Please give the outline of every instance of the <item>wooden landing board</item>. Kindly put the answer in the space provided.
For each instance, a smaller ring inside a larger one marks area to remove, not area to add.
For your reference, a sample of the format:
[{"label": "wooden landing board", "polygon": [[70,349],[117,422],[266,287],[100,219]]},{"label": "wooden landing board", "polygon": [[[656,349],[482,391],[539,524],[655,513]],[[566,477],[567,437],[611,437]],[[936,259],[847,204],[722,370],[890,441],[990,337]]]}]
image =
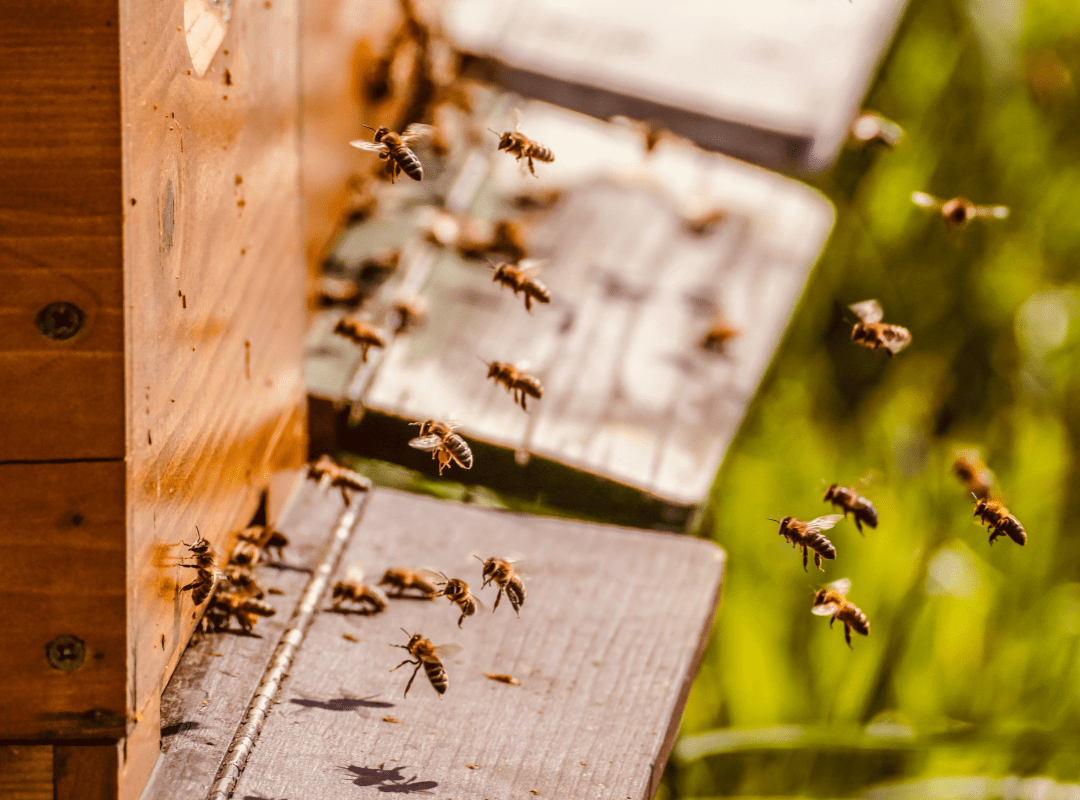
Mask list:
[{"label": "wooden landing board", "polygon": [[[375,490],[340,565],[362,562],[373,581],[388,567],[425,565],[462,578],[479,591],[480,566],[471,555],[517,557],[528,572],[526,602],[518,619],[504,601],[492,615],[493,589],[477,592],[486,606],[457,629],[457,611],[445,601],[393,600],[387,613],[376,616],[318,613],[233,796],[250,800],[315,797],[332,800],[387,793],[428,793],[437,798],[649,798],[660,778],[716,607],[724,553],[704,540],[484,510],[386,490]],[[408,669],[389,672],[405,655],[388,645],[405,643],[401,629],[421,632],[436,644],[457,643],[463,650],[445,661],[451,686],[441,700],[421,673],[404,699]],[[512,674],[522,685],[498,683],[483,676],[485,672]]]},{"label": "wooden landing board", "polygon": [[585,4],[567,0],[454,0],[446,5],[446,25],[459,47],[481,60],[482,72],[515,91],[606,119],[617,113],[641,120],[651,119],[705,147],[776,168],[803,171],[820,171],[833,162],[902,14],[907,0],[877,0],[853,3],[807,0],[689,0],[666,4],[598,0]]},{"label": "wooden landing board", "polygon": [[[282,564],[265,564],[257,567],[257,574],[266,587],[281,590],[281,595],[269,594],[263,599],[276,608],[276,615],[259,621],[251,635],[238,630],[194,635],[162,697],[161,736],[161,757],[140,800],[204,800],[271,657],[327,543],[328,535],[345,506],[340,492],[306,479],[297,485],[276,527],[291,539]],[[363,495],[353,495],[352,503],[365,503]]]},{"label": "wooden landing board", "polygon": [[[365,408],[408,421],[451,417],[462,423],[461,435],[515,451],[520,463],[532,454],[607,478],[673,504],[691,507],[704,500],[730,441],[778,343],[809,272],[831,228],[834,212],[826,199],[800,183],[679,142],[662,143],[646,161],[635,132],[536,102],[525,107],[523,130],[555,151],[556,162],[538,165],[539,180],[524,175],[509,155],[492,154],[493,172],[478,191],[469,213],[490,219],[513,215],[508,198],[523,189],[560,188],[565,196],[552,210],[524,218],[530,255],[547,260],[539,274],[554,300],[527,313],[520,297],[492,282],[489,265],[443,253],[428,274],[422,291],[431,303],[427,327],[394,340],[383,356],[361,365],[349,380],[337,378],[347,397],[361,399]],[[487,379],[482,360],[523,364],[544,382],[544,396],[523,413],[506,391]],[[698,345],[718,311],[743,332],[723,356],[703,351]],[[684,224],[684,207],[692,201],[725,209],[729,215],[708,235],[692,235]],[[343,348],[329,333],[333,318],[319,322],[311,339],[317,351]],[[405,435],[388,457],[412,458]],[[311,378],[334,373],[309,368],[309,392],[320,393]],[[453,479],[468,481],[473,477],[458,470]],[[504,112],[492,125],[510,125]]]}]

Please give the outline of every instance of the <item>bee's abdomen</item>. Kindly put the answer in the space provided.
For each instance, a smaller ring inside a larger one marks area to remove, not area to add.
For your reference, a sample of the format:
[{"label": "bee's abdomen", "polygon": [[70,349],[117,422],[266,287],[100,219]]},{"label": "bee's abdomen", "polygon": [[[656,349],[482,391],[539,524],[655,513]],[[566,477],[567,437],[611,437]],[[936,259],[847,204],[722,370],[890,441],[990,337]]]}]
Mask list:
[{"label": "bee's abdomen", "polygon": [[863,523],[872,528],[876,528],[878,523],[878,515],[875,507],[867,501],[863,500],[861,505],[855,509],[855,513]]},{"label": "bee's abdomen", "polygon": [[525,591],[523,582],[516,575],[507,582],[505,588],[507,596],[516,611],[523,605],[525,598]]},{"label": "bee's abdomen", "polygon": [[417,157],[405,146],[393,151],[393,157],[403,172],[414,180],[419,181],[423,180],[423,171],[421,163]]},{"label": "bee's abdomen", "polygon": [[836,555],[836,551],[834,545],[824,536],[820,533],[816,532],[809,535],[806,539],[805,544],[811,549],[825,559],[835,559]]},{"label": "bee's abdomen", "polygon": [[433,687],[440,695],[445,693],[448,687],[448,675],[440,662],[424,661],[423,663],[425,671]]},{"label": "bee's abdomen", "polygon": [[459,435],[454,433],[450,433],[444,438],[444,443],[456,462],[464,469],[470,469],[473,465],[473,455],[469,446],[465,440]]},{"label": "bee's abdomen", "polygon": [[532,158],[544,162],[554,162],[554,156],[551,150],[547,147],[538,143],[532,142],[529,147],[529,151],[527,155]]},{"label": "bee's abdomen", "polygon": [[858,633],[862,635],[868,635],[870,631],[870,624],[865,614],[852,604],[843,616],[843,621]]},{"label": "bee's abdomen", "polygon": [[1026,531],[1016,517],[1009,515],[1000,527],[1015,543],[1022,546],[1026,544]]}]

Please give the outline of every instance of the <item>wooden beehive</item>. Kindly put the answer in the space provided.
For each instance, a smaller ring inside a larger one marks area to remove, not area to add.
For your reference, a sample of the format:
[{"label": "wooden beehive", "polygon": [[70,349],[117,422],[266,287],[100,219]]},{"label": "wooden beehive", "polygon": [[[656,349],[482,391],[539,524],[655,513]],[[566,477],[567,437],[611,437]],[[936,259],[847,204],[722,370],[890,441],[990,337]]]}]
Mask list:
[{"label": "wooden beehive", "polygon": [[0,481],[7,499],[0,535],[6,566],[0,601],[5,611],[5,645],[0,656],[0,762],[29,776],[22,789],[33,797],[136,797],[157,758],[159,697],[190,634],[196,612],[189,595],[178,590],[192,575],[177,565],[197,527],[221,552],[231,531],[249,521],[273,477],[299,465],[306,451],[301,341],[304,323],[301,214],[299,201],[298,4],[290,0],[160,3],[143,0],[83,0],[6,7],[0,45],[0,255],[5,286],[0,333],[6,388],[0,399]]}]

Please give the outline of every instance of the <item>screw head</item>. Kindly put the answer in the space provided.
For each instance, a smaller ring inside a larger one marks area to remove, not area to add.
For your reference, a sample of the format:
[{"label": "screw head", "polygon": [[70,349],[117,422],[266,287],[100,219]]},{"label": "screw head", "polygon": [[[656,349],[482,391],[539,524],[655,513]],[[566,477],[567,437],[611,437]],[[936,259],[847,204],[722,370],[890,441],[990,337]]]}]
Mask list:
[{"label": "screw head", "polygon": [[76,671],[84,664],[86,653],[85,643],[74,635],[62,635],[55,638],[47,644],[46,649],[47,660],[53,668],[63,671]]},{"label": "screw head", "polygon": [[38,328],[45,337],[55,340],[65,340],[71,338],[80,330],[85,318],[84,312],[76,305],[66,302],[55,302],[49,304],[40,310],[35,321]]}]

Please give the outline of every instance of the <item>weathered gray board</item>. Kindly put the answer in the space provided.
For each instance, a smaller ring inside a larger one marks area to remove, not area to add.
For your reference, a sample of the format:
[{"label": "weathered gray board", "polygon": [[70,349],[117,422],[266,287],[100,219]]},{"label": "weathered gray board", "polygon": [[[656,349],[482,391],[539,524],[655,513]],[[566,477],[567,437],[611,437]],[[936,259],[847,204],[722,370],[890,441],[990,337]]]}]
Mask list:
[{"label": "weathered gray board", "polygon": [[[373,581],[388,567],[432,567],[467,580],[486,606],[457,629],[458,611],[446,601],[392,600],[388,612],[377,616],[331,613],[317,614],[233,796],[250,800],[377,797],[379,793],[425,793],[437,798],[650,798],[660,778],[716,607],[725,554],[705,540],[492,511],[384,490],[374,490],[339,569],[360,561]],[[388,645],[407,641],[400,628],[426,635],[437,645],[452,642],[463,649],[444,661],[451,685],[441,700],[420,671],[406,699],[401,696],[412,668],[389,672],[406,654]],[[505,601],[492,614],[493,589],[480,590],[480,565],[472,556],[519,558],[526,575],[526,601],[518,619]],[[521,681],[520,687],[491,681],[484,672],[511,674]]]},{"label": "weathered gray board", "polygon": [[478,58],[479,71],[515,91],[606,119],[615,114],[657,122],[705,147],[786,171],[819,171],[832,164],[905,8],[906,0],[685,0],[675,3],[652,3],[615,0],[455,0],[446,5],[446,26],[459,47]]},{"label": "weathered gray board", "polygon": [[[406,420],[454,417],[466,437],[557,462],[618,482],[677,506],[692,507],[704,500],[728,445],[773,354],[809,272],[831,228],[834,212],[826,199],[803,184],[679,142],[663,142],[647,160],[635,132],[542,104],[524,106],[524,131],[556,152],[556,162],[536,165],[539,179],[524,175],[510,156],[492,152],[493,172],[478,191],[470,213],[490,219],[512,215],[507,197],[525,189],[561,188],[565,197],[552,210],[521,218],[530,231],[530,254],[548,261],[537,274],[552,292],[553,302],[526,312],[521,297],[492,282],[488,264],[467,262],[419,241],[413,243],[424,266],[423,293],[431,303],[427,328],[395,338],[387,350],[361,365],[355,348],[329,333],[339,312],[328,312],[316,321],[310,342],[309,393],[332,399],[359,398],[368,409]],[[544,382],[544,397],[522,412],[505,390],[489,381],[480,359],[524,364]],[[743,332],[723,356],[702,351],[698,344],[718,311]],[[684,214],[714,205],[728,210],[728,216],[712,233],[697,237],[685,229]],[[407,447],[407,429],[379,455],[412,463],[421,455]],[[474,476],[452,467],[446,477],[467,482]],[[559,507],[558,496],[545,499]]]}]

